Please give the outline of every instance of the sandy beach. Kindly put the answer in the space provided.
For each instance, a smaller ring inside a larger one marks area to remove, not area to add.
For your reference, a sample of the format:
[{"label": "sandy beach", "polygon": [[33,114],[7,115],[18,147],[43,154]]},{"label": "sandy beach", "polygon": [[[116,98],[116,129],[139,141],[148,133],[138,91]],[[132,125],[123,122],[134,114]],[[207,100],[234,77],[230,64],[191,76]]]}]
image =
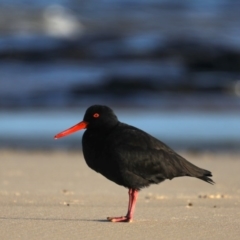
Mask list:
[{"label": "sandy beach", "polygon": [[240,154],[220,153],[202,153],[196,154],[185,152],[180,153],[187,159],[198,166],[213,171],[213,180],[217,183],[213,186],[197,179],[185,177],[172,180],[144,189],[140,192],[133,223],[113,223],[106,221],[106,216],[118,216],[126,214],[128,199],[127,189],[113,183],[88,168],[80,152],[57,151],[24,151],[0,150],[0,240],[27,239],[132,239],[239,239],[240,233]]}]

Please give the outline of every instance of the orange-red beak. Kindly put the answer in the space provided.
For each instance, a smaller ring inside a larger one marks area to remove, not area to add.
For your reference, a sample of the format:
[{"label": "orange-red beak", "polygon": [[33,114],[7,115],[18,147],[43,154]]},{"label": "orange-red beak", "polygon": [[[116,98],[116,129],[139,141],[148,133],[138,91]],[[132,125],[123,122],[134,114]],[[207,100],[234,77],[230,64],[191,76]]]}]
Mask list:
[{"label": "orange-red beak", "polygon": [[82,121],[70,128],[61,132],[54,136],[54,139],[58,139],[59,138],[64,137],[75,132],[86,128],[88,124],[88,122]]}]

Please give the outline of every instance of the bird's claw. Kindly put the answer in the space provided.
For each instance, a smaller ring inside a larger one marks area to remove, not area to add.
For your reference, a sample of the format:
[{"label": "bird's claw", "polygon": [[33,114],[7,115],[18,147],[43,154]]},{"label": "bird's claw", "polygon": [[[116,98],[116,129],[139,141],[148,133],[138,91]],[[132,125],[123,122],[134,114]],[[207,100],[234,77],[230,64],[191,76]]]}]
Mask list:
[{"label": "bird's claw", "polygon": [[107,220],[113,222],[131,222],[134,220],[131,218],[126,216],[123,216],[119,217],[107,217]]}]

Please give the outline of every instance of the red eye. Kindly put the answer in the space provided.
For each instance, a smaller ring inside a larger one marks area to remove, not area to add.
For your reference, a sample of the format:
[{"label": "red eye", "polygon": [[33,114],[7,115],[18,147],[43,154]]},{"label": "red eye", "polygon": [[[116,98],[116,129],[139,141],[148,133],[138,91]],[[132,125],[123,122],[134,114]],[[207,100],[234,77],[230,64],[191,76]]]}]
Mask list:
[{"label": "red eye", "polygon": [[96,112],[93,116],[94,118],[98,118],[100,115],[97,113]]}]

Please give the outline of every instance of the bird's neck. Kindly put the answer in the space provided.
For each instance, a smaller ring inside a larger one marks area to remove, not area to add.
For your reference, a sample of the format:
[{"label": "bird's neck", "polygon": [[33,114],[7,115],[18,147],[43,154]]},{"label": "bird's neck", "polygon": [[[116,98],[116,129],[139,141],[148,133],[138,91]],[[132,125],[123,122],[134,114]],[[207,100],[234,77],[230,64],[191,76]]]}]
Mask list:
[{"label": "bird's neck", "polygon": [[108,124],[92,128],[87,128],[86,132],[88,132],[92,134],[98,135],[102,135],[100,136],[103,137],[103,135],[106,136],[114,130],[120,123],[121,122],[115,122],[117,123]]}]

